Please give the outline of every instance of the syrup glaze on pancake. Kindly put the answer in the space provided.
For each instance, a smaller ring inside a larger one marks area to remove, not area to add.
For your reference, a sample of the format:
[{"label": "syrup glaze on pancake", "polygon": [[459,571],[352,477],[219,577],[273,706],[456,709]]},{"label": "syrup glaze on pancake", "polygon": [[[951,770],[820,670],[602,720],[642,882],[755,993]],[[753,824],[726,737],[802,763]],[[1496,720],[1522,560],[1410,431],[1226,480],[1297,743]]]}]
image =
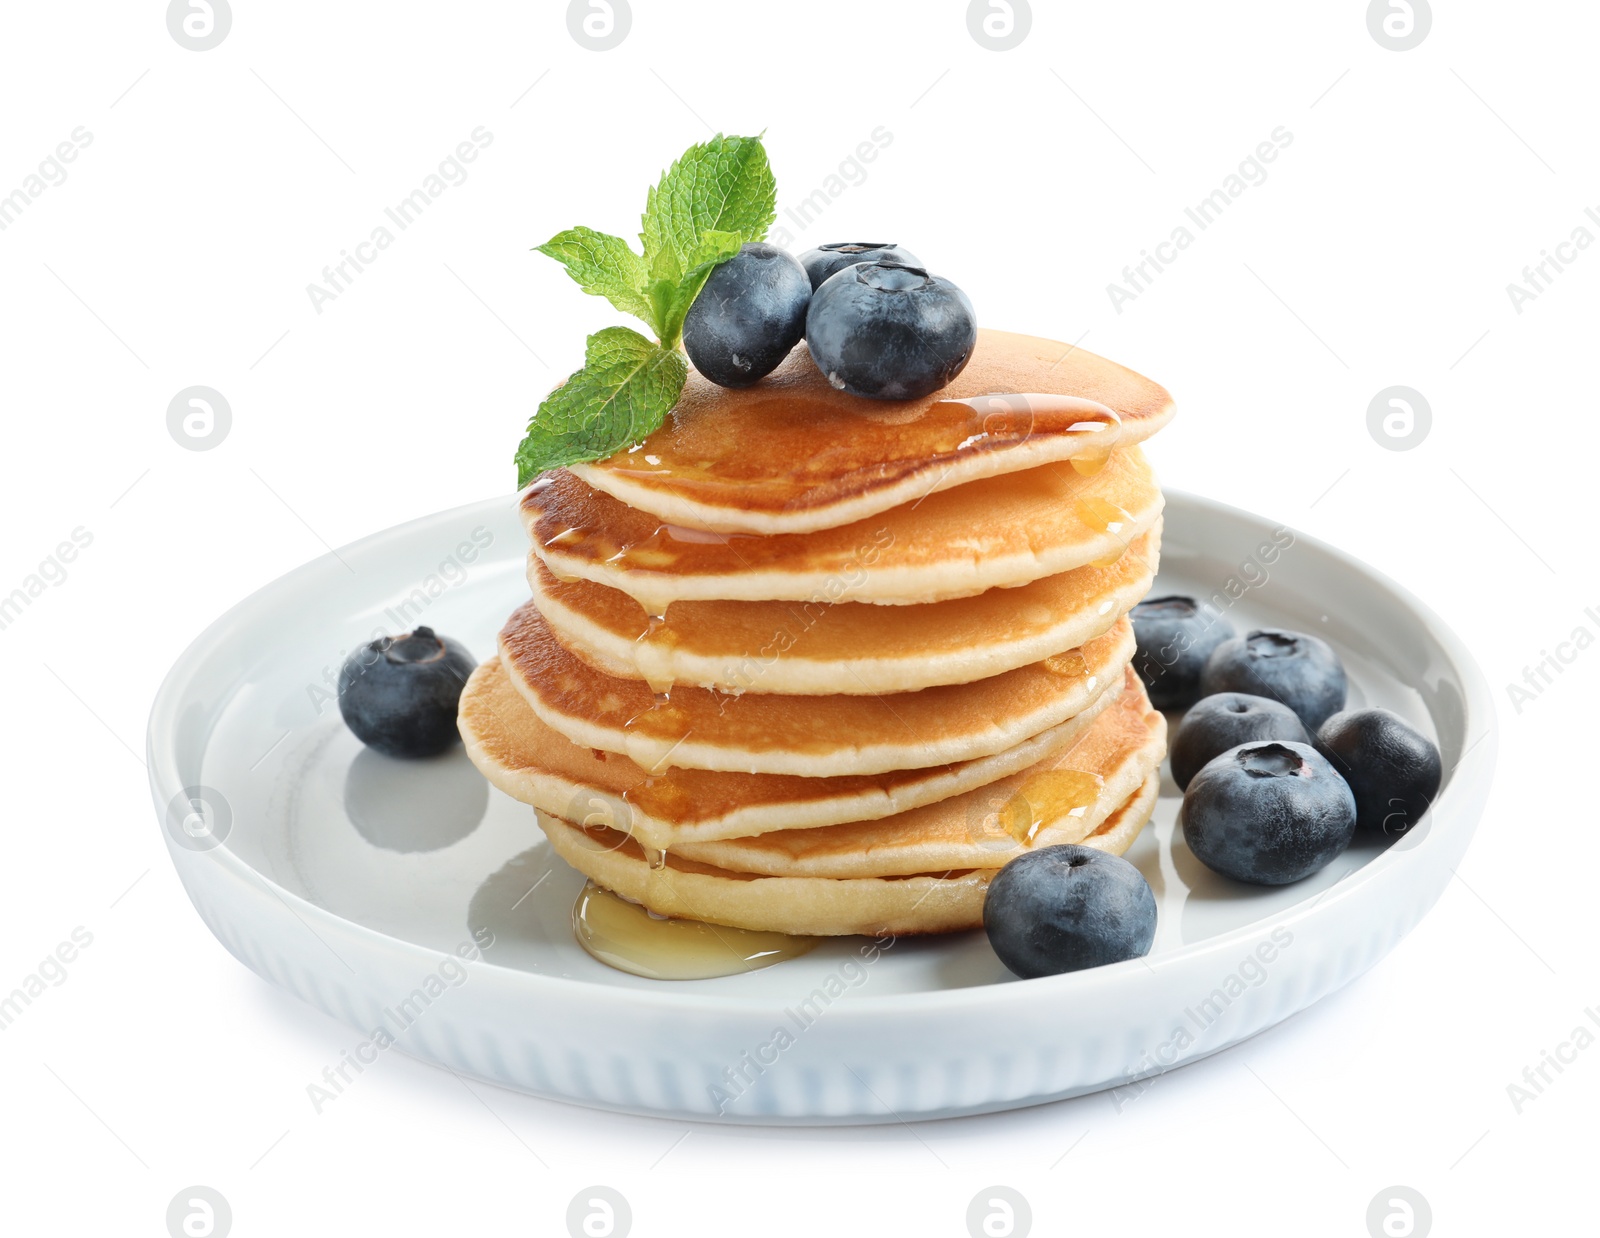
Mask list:
[{"label": "syrup glaze on pancake", "polygon": [[459,727],[469,757],[490,782],[513,798],[560,817],[584,822],[594,818],[620,823],[646,846],[668,850],[686,842],[746,837],[771,831],[824,827],[844,822],[880,819],[985,786],[1060,753],[1077,741],[1099,715],[1137,682],[1130,667],[1077,716],[998,754],[958,764],[872,775],[825,778],[668,768],[653,776],[623,754],[580,747],[546,725],[532,711],[498,657],[476,669],[460,698]]},{"label": "syrup glaze on pancake", "polygon": [[943,801],[877,821],[848,823],[819,829],[774,831],[757,837],[679,844],[676,855],[733,871],[774,876],[850,877],[906,875],[956,869],[995,869],[1033,848],[1077,842],[1091,834],[1158,769],[1166,749],[1166,717],[1152,708],[1141,685],[1135,684],[1103,712],[1072,747],[1008,778]]},{"label": "syrup glaze on pancake", "polygon": [[602,461],[572,466],[586,482],[629,505],[683,527],[758,534],[801,533],[847,524],[962,483],[1079,457],[1092,457],[1147,438],[1172,418],[1173,404],[1166,390],[1132,371],[1069,344],[981,329],[973,358],[951,385],[918,400],[886,402],[853,396],[830,387],[802,344],[767,378],[745,389],[722,389],[693,371],[676,406],[662,427],[643,441]]},{"label": "syrup glaze on pancake", "polygon": [[537,557],[530,554],[528,575],[535,603],[562,644],[595,669],[619,678],[642,679],[656,691],[680,682],[724,691],[798,695],[900,692],[985,678],[1075,648],[1103,633],[1148,592],[1159,563],[1159,522],[1111,565],[1088,565],[1009,590],[991,590],[972,597],[897,608],[892,615],[868,603],[694,601],[674,603],[662,620],[652,620],[635,600],[612,588],[582,580],[557,581]]},{"label": "syrup glaze on pancake", "polygon": [[562,648],[531,601],[513,613],[500,635],[500,655],[518,688],[540,719],[579,745],[625,754],[652,772],[670,766],[819,777],[922,768],[989,756],[1069,719],[1089,705],[1132,659],[1135,641],[1127,618],[1081,648],[978,682],[880,696],[830,695],[796,697],[749,694],[736,697],[693,686],[680,686],[659,700],[643,682],[605,676]]},{"label": "syrup glaze on pancake", "polygon": [[1096,562],[1110,562],[1156,522],[1164,500],[1140,448],[1117,449],[1087,476],[1068,464],[1049,464],[1016,473],[977,480],[858,522],[817,532],[756,537],[703,532],[667,525],[585,485],[569,470],[547,474],[524,492],[520,506],[535,552],[557,578],[577,578],[607,585],[635,597],[649,614],[662,615],[673,602],[692,600],[778,600],[918,604],[974,595],[991,588],[1015,586]]},{"label": "syrup glaze on pancake", "polygon": [[[537,821],[558,855],[597,883],[659,915],[695,919],[733,927],[808,935],[913,935],[951,932],[981,927],[984,896],[994,868],[884,878],[765,877],[725,870],[669,853],[654,867],[639,844],[625,834],[599,827],[585,829],[536,810]],[[1160,779],[1153,775],[1081,845],[1121,856],[1150,818],[1159,794]]]}]

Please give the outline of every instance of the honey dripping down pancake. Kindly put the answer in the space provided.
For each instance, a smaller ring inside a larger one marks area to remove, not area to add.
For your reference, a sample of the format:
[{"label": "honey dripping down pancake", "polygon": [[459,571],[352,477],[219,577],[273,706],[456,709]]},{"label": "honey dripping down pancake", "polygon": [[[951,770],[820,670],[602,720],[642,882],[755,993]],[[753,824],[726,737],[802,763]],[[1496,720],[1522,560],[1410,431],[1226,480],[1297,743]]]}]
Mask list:
[{"label": "honey dripping down pancake", "polygon": [[[980,928],[987,885],[997,869],[975,869],[892,877],[825,878],[819,877],[768,877],[730,871],[670,854],[651,856],[629,835],[602,827],[583,828],[538,811],[535,817],[557,855],[597,884],[662,916],[690,919],[737,928],[805,936],[938,934]],[[1118,855],[1124,854],[1147,822],[1159,795],[1159,776],[1152,775],[1080,845]]]},{"label": "honey dripping down pancake", "polygon": [[460,728],[469,757],[489,781],[512,798],[578,823],[620,823],[646,846],[668,850],[687,842],[748,837],[776,830],[807,829],[884,818],[987,786],[1056,755],[1075,744],[1099,714],[1138,682],[1131,669],[1112,679],[1094,701],[1071,719],[995,755],[963,763],[872,775],[825,778],[667,768],[652,775],[626,756],[578,746],[544,724],[531,710],[497,657],[476,669],[461,698]]},{"label": "honey dripping down pancake", "polygon": [[1165,716],[1152,709],[1141,685],[1135,685],[1104,711],[1071,747],[1017,774],[959,796],[878,821],[849,823],[819,829],[775,831],[752,838],[682,843],[671,853],[732,871],[762,875],[826,877],[899,876],[956,869],[995,869],[1031,849],[1065,843],[1078,843],[1095,832],[1112,813],[1158,771],[1165,749]]},{"label": "honey dripping down pancake", "polygon": [[1017,586],[1093,563],[1110,564],[1156,523],[1164,501],[1142,451],[1136,445],[1114,451],[1089,475],[1066,464],[1049,464],[1008,475],[977,480],[851,524],[811,533],[762,536],[711,533],[671,526],[586,486],[569,470],[544,475],[524,492],[520,508],[536,553],[557,579],[581,579],[609,586],[635,598],[650,615],[663,615],[674,602],[697,600],[763,601],[776,600],[918,604],[977,595],[991,588]]},{"label": "honey dripping down pancake", "polygon": [[1075,458],[1091,465],[1112,449],[1143,441],[1173,416],[1172,398],[1159,385],[1121,366],[1066,343],[979,328],[973,357],[949,386],[917,400],[881,401],[853,396],[832,388],[801,344],[762,382],[739,389],[722,388],[693,373],[664,425],[641,442],[602,460],[570,467],[584,482],[633,508],[679,526],[730,533],[789,534],[839,527],[964,483]]},{"label": "honey dripping down pancake", "polygon": [[675,603],[663,619],[652,620],[635,600],[609,587],[582,580],[557,581],[537,557],[530,555],[528,574],[535,604],[563,646],[593,668],[611,676],[644,681],[656,691],[681,683],[733,693],[754,692],[792,695],[893,693],[986,678],[1073,649],[1104,633],[1148,592],[1159,562],[1160,523],[1134,540],[1126,553],[1107,565],[1087,565],[1009,590],[992,590],[967,598],[899,607],[890,615],[870,603],[700,601]]},{"label": "honey dripping down pancake", "polygon": [[1006,673],[970,683],[879,696],[842,694],[794,697],[751,693],[736,697],[693,686],[679,686],[661,700],[643,682],[605,676],[572,655],[556,639],[531,601],[515,611],[500,635],[500,655],[516,686],[539,719],[578,745],[626,755],[653,773],[669,766],[818,777],[931,767],[992,755],[1071,718],[1086,708],[1132,659],[1135,640],[1127,618],[1082,647]]}]

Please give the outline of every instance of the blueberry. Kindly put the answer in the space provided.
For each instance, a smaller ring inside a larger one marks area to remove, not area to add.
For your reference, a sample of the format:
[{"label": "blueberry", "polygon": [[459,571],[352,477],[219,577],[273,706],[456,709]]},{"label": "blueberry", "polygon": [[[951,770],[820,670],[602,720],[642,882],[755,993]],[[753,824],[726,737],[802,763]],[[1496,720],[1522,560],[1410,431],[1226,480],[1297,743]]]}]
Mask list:
[{"label": "blueberry", "polygon": [[1349,844],[1356,824],[1356,806],[1350,788],[1329,763],[1307,743],[1270,741],[1243,743],[1208,762],[1188,784],[1182,811],[1184,836],[1191,852],[1210,869],[1240,881],[1266,885],[1281,885],[1300,880],[1326,866]]},{"label": "blueberry", "polygon": [[802,254],[799,259],[809,278],[813,291],[834,274],[848,266],[865,262],[891,261],[911,266],[921,266],[920,260],[908,251],[893,243],[867,242],[840,242],[825,244]]},{"label": "blueberry", "polygon": [[442,752],[459,740],[456,719],[460,695],[477,663],[460,643],[437,635],[428,627],[417,627],[413,632],[396,637],[381,637],[352,652],[341,668],[338,683],[338,703],[347,726],[363,743],[387,755],[402,758],[431,756]]},{"label": "blueberry", "polygon": [[971,302],[958,287],[917,267],[885,262],[850,266],[832,276],[813,295],[806,323],[806,339],[813,359],[832,386],[858,396],[894,400],[915,399],[949,384],[968,363],[976,342],[976,322]]},{"label": "blueberry", "polygon": [[1054,845],[1025,853],[1005,865],[989,884],[983,908],[984,925],[993,949],[1004,965],[1021,978],[1031,978],[1075,971],[1147,955],[1155,935],[1157,911],[1154,895],[1139,869],[1121,857],[1080,845]]},{"label": "blueberry", "polygon": [[737,254],[714,269],[686,316],[683,335],[684,347],[696,369],[708,380],[725,387],[746,387],[767,376],[788,354],[803,336],[812,287],[803,268],[787,251],[768,243],[746,243]]},{"label": "blueberry", "polygon": [[1337,713],[1324,722],[1317,732],[1316,748],[1348,782],[1356,803],[1358,829],[1364,834],[1392,838],[1407,832],[1418,823],[1439,791],[1443,766],[1437,746],[1390,710],[1375,708]]},{"label": "blueberry", "polygon": [[1177,729],[1170,748],[1172,775],[1180,790],[1186,789],[1196,774],[1214,758],[1243,743],[1272,740],[1309,744],[1313,741],[1294,711],[1279,702],[1263,697],[1240,693],[1219,693],[1202,699],[1184,716]]},{"label": "blueberry", "polygon": [[1340,660],[1330,645],[1319,637],[1278,628],[1255,629],[1243,636],[1221,642],[1210,654],[1201,675],[1200,689],[1203,696],[1224,692],[1249,693],[1279,701],[1295,711],[1309,732],[1314,732],[1325,720],[1345,705],[1348,678]]},{"label": "blueberry", "polygon": [[1181,710],[1193,705],[1200,695],[1200,675],[1209,654],[1220,643],[1236,635],[1233,625],[1189,596],[1175,595],[1145,600],[1134,607],[1131,615],[1137,646],[1134,664],[1153,705],[1159,710]]}]

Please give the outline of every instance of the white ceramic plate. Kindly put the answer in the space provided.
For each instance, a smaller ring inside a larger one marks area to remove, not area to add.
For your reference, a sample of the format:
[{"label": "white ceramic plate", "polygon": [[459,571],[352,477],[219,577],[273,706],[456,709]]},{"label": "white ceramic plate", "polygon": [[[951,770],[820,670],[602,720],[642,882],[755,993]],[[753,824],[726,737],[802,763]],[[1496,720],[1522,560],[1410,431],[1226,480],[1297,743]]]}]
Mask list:
[{"label": "white ceramic plate", "polygon": [[507,613],[526,598],[524,537],[510,501],[503,498],[414,521],[306,565],[259,591],[203,632],[171,671],[153,707],[148,740],[153,795],[175,866],[205,925],[248,967],[358,1030],[372,1058],[388,1046],[529,1093],[621,1110],[743,1122],[883,1122],[1000,1110],[1117,1086],[1136,1096],[1140,1080],[1223,1049],[1303,1009],[1381,959],[1437,899],[1472,835],[1495,763],[1494,709],[1482,676],[1453,634],[1411,595],[1347,556],[1302,536],[1272,557],[1272,522],[1189,495],[1169,493],[1159,590],[1220,595],[1237,627],[1269,622],[1326,636],[1350,670],[1352,705],[1386,705],[1438,738],[1447,775],[1426,822],[1386,851],[1357,847],[1303,883],[1273,891],[1233,885],[1201,868],[1173,827],[1179,802],[1169,778],[1154,820],[1128,854],[1149,879],[1160,904],[1158,936],[1148,959],[1020,983],[997,962],[982,933],[884,943],[840,938],[799,959],[742,977],[660,983],[616,972],[589,958],[572,940],[569,915],[581,878],[550,853],[527,808],[488,788],[461,753],[405,764],[363,750],[341,723],[331,687],[345,652],[374,635],[427,623],[486,656]]}]

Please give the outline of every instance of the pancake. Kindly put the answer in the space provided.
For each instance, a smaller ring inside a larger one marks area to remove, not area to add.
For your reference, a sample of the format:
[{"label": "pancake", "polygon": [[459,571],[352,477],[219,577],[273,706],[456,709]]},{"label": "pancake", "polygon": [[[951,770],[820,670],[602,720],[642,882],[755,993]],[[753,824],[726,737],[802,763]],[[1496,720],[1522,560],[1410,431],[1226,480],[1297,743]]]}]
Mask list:
[{"label": "pancake", "polygon": [[1056,341],[980,329],[972,360],[951,385],[918,400],[887,402],[852,396],[832,387],[801,344],[769,377],[745,389],[721,388],[692,371],[676,406],[661,428],[640,443],[603,460],[570,466],[587,484],[634,508],[683,527],[767,535],[802,533],[843,526],[963,483],[1092,455],[1144,440],[1166,424],[1174,412],[1169,393],[1147,378],[1086,351]]},{"label": "pancake", "polygon": [[561,646],[531,601],[516,610],[500,634],[500,655],[522,696],[542,721],[580,746],[625,754],[653,773],[667,766],[821,777],[926,768],[992,755],[1078,715],[1131,660],[1135,641],[1127,618],[1082,647],[978,682],[884,695],[733,696],[694,686],[676,686],[668,698],[658,699],[643,682],[609,677],[588,666]]},{"label": "pancake", "polygon": [[[536,817],[556,853],[595,882],[661,915],[689,918],[732,927],[779,931],[800,935],[912,935],[950,932],[981,927],[984,894],[995,869],[977,869],[885,878],[764,877],[731,871],[668,853],[660,867],[651,867],[639,845],[625,834],[603,828],[584,829],[538,811]],[[1126,851],[1148,820],[1159,796],[1159,778],[1153,775],[1083,843],[1118,856]]]},{"label": "pancake", "polygon": [[1009,590],[990,590],[972,597],[898,608],[891,615],[868,603],[693,601],[675,603],[662,620],[652,621],[634,599],[609,587],[582,580],[559,581],[531,554],[528,573],[534,602],[563,646],[604,674],[643,681],[659,690],[678,682],[722,691],[810,695],[832,693],[893,693],[967,682],[1009,671],[1077,647],[1102,634],[1147,593],[1158,567],[1159,525],[1134,540],[1126,554],[1107,566],[1088,565]]},{"label": "pancake", "polygon": [[1084,840],[1157,771],[1165,753],[1166,723],[1163,714],[1153,710],[1141,686],[1136,686],[1103,712],[1072,747],[1018,774],[959,796],[878,821],[849,823],[819,829],[774,831],[756,837],[680,844],[674,854],[732,871],[763,875],[843,878],[900,876],[957,869],[996,869],[1029,849]]},{"label": "pancake", "polygon": [[686,843],[879,819],[937,802],[992,783],[1049,758],[1072,746],[1103,711],[1138,683],[1129,667],[1084,710],[1065,722],[1000,753],[964,763],[876,775],[823,778],[668,768],[654,777],[624,755],[579,747],[543,723],[531,710],[498,657],[481,665],[469,679],[460,702],[459,726],[469,758],[494,786],[516,799],[568,820],[614,824],[653,848],[674,848]]},{"label": "pancake", "polygon": [[991,588],[1021,585],[1096,562],[1108,562],[1126,551],[1132,540],[1153,527],[1164,500],[1140,448],[1135,446],[1113,452],[1087,476],[1068,464],[1050,464],[1003,476],[976,480],[857,522],[816,532],[757,537],[704,532],[670,525],[591,488],[566,469],[546,474],[523,492],[520,508],[536,552],[557,579],[576,578],[607,585],[633,596],[651,615],[663,615],[671,603],[693,600],[775,600],[917,604],[976,595]]}]

